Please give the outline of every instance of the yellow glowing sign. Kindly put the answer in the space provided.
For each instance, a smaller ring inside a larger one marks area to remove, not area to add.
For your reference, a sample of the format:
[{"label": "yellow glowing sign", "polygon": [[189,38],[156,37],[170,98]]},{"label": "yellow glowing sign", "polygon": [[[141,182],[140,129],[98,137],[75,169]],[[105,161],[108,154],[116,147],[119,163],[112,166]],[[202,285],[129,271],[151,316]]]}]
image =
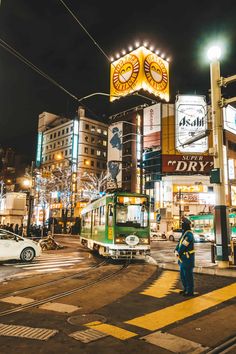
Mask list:
[{"label": "yellow glowing sign", "polygon": [[110,89],[110,101],[114,101],[116,99],[127,95],[133,92],[143,89],[169,102],[169,66],[168,62],[164,60],[154,53],[144,47],[140,47],[111,64]]}]

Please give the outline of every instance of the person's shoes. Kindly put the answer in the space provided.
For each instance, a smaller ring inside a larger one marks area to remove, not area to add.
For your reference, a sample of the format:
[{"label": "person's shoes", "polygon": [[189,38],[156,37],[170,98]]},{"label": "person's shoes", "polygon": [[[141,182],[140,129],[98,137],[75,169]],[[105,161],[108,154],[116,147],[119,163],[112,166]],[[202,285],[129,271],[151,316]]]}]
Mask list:
[{"label": "person's shoes", "polygon": [[179,293],[180,294],[184,295],[186,292],[185,290],[180,290]]},{"label": "person's shoes", "polygon": [[188,297],[193,297],[194,295],[194,293],[184,293],[183,296]]}]

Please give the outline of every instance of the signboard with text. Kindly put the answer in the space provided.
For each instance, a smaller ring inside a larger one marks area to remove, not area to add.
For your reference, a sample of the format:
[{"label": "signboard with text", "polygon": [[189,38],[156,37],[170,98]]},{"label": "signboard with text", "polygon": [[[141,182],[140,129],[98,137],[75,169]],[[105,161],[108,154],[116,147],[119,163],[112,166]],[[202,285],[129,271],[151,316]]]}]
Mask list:
[{"label": "signboard with text", "polygon": [[143,113],[143,148],[145,149],[153,147],[157,147],[160,146],[160,142],[161,120],[161,104],[159,103],[154,105],[144,108]]},{"label": "signboard with text", "polygon": [[208,139],[209,138],[205,137],[190,144],[187,144],[189,140],[198,136],[203,133],[207,131],[207,106],[205,96],[190,95],[178,95],[177,98],[175,108],[176,106],[175,123],[175,147],[177,151],[184,153],[205,153],[208,149]]},{"label": "signboard with text", "polygon": [[183,174],[209,174],[214,165],[213,158],[212,156],[196,155],[162,155],[162,172],[164,173]]},{"label": "signboard with text", "polygon": [[226,106],[228,107],[224,107],[223,111],[224,125],[224,129],[228,130],[229,131],[234,134],[236,134],[236,108],[235,108],[230,105]]}]

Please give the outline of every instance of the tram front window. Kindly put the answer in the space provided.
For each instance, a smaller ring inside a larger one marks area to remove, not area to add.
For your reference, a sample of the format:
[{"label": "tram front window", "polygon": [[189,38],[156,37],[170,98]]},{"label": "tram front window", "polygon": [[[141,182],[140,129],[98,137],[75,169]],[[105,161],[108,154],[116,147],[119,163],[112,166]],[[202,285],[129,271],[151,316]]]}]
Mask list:
[{"label": "tram front window", "polygon": [[130,205],[122,204],[117,204],[116,211],[116,224],[119,226],[124,226],[129,227],[127,226],[134,227],[147,227],[148,225],[148,211],[146,206],[144,205],[136,205],[128,204]]}]

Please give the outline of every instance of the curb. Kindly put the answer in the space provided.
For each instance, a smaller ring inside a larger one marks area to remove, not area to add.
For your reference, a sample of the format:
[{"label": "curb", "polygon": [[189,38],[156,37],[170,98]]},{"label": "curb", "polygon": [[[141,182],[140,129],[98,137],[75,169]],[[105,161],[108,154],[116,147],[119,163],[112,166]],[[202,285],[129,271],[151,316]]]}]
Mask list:
[{"label": "curb", "polygon": [[[227,269],[213,268],[199,266],[195,266],[197,267],[194,267],[194,273],[205,274],[217,276],[234,277],[236,278],[236,273],[235,269],[233,269],[225,268]],[[179,268],[178,264],[170,263],[158,263],[153,257],[149,256],[147,262],[150,264],[155,265],[160,268],[170,270],[174,270],[178,271],[180,269]]]}]

